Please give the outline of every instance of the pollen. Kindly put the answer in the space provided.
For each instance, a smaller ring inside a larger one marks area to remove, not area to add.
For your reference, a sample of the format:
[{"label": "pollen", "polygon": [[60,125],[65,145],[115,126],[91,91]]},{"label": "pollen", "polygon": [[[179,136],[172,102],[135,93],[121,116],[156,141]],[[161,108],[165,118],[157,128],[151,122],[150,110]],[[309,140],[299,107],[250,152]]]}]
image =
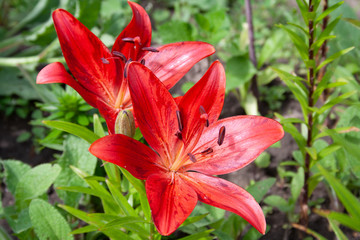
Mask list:
[{"label": "pollen", "polygon": [[159,50],[153,47],[143,47],[142,50],[145,51],[155,52],[159,52]]},{"label": "pollen", "polygon": [[219,131],[218,140],[217,142],[219,146],[222,145],[225,137],[225,126],[222,126]]},{"label": "pollen", "polygon": [[178,122],[178,126],[180,133],[183,129],[181,118],[181,115],[179,110],[177,110],[176,113],[177,118]]},{"label": "pollen", "polygon": [[101,61],[105,64],[109,64],[110,62],[105,58],[101,58]]},{"label": "pollen", "polygon": [[113,55],[117,56],[118,57],[124,62],[126,63],[127,61],[127,57],[126,59],[125,55],[118,51],[113,51]]},{"label": "pollen", "polygon": [[186,154],[188,155],[190,160],[194,163],[197,161],[195,156],[191,153]]},{"label": "pollen", "polygon": [[202,153],[200,154],[206,155],[212,153],[213,153],[213,149],[211,148],[207,148],[207,149],[199,153]]},{"label": "pollen", "polygon": [[205,108],[201,105],[199,108],[200,114],[200,118],[205,120],[205,127],[209,127],[209,124],[208,115],[205,110]]}]

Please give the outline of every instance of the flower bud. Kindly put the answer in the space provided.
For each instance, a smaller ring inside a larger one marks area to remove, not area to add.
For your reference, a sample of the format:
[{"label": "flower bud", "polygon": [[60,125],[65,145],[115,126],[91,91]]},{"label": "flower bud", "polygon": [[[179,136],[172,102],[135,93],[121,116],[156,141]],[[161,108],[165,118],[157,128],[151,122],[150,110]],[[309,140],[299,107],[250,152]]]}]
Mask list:
[{"label": "flower bud", "polygon": [[133,138],[135,133],[135,122],[134,117],[131,111],[127,110],[124,110],[119,112],[115,122],[115,133],[118,134],[122,134],[127,136]]}]

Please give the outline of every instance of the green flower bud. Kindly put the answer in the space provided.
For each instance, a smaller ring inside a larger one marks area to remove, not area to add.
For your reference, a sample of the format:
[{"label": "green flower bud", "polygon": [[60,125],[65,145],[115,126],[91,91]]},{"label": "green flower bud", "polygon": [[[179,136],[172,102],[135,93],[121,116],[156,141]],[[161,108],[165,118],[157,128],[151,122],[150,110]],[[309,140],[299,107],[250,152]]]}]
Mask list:
[{"label": "green flower bud", "polygon": [[118,134],[122,134],[127,136],[133,138],[135,133],[135,122],[134,117],[131,111],[127,110],[124,110],[119,112],[115,122],[115,133]]}]

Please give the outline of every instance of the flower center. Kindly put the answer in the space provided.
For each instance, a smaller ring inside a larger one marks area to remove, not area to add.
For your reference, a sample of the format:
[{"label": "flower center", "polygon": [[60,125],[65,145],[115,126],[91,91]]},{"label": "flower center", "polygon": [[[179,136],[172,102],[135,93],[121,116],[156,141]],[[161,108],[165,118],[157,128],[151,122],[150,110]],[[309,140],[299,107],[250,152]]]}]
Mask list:
[{"label": "flower center", "polygon": [[[193,164],[198,161],[201,160],[214,152],[213,148],[209,147],[202,151],[201,152],[193,153],[192,150],[185,154],[184,149],[190,149],[182,145],[177,154],[174,163],[170,166],[169,170],[173,172],[174,171],[178,171],[184,164],[190,160]],[[199,130],[201,132],[194,135],[196,141],[193,142],[194,146],[198,142],[202,134],[204,128],[209,126],[208,114],[206,112],[204,107],[200,105],[200,119],[204,121],[203,127],[200,127]],[[176,110],[176,114],[178,122],[178,130],[175,135],[178,139],[184,142],[182,131],[183,131],[183,123],[181,117],[181,112]],[[220,147],[223,143],[225,138],[225,126],[221,126],[219,130],[218,138],[217,143]]]}]

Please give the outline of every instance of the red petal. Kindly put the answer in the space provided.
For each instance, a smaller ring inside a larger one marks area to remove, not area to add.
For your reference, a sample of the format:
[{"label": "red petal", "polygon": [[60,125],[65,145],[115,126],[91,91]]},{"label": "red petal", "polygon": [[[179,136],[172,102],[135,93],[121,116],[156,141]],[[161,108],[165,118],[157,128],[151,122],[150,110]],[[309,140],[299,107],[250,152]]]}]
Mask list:
[{"label": "red petal", "polygon": [[163,82],[165,86],[169,89],[175,85],[193,66],[195,64],[202,59],[211,55],[216,51],[213,46],[207,43],[201,42],[179,42],[165,45],[158,48],[159,52],[148,52],[144,57],[146,66],[153,71],[154,74]]},{"label": "red petal", "polygon": [[115,164],[126,169],[135,177],[141,179],[146,179],[150,174],[157,173],[164,170],[161,167],[161,160],[157,154],[152,150],[144,144],[140,142],[121,134],[115,134],[113,135],[109,135],[97,140],[90,146],[89,150],[92,154],[101,159]]},{"label": "red petal", "polygon": [[[149,47],[151,43],[151,23],[148,15],[144,9],[138,4],[133,2],[128,1],[128,3],[132,9],[133,15],[131,22],[127,26],[121,33],[117,38],[113,46],[112,51],[117,51],[123,53],[127,57],[131,57],[130,51],[134,48],[134,44],[132,43],[122,41],[123,38],[131,38],[140,37],[141,47]],[[137,55],[133,60],[139,60],[144,51],[140,51]]]},{"label": "red petal", "polygon": [[226,81],[224,68],[219,61],[215,61],[210,67],[203,77],[184,95],[180,102],[179,107],[183,117],[183,126],[184,124],[183,136],[185,143],[191,150],[197,142],[198,138],[202,131],[205,125],[205,121],[200,118],[200,107],[202,106],[208,116],[208,120],[210,124],[216,121],[220,115],[224,100],[225,92],[225,83]]},{"label": "red petal", "polygon": [[[117,77],[122,77],[122,68],[116,65],[120,65],[114,61],[110,52],[106,46],[88,29],[68,12],[62,9],[58,9],[53,12],[53,19],[56,31],[58,35],[62,51],[68,66],[71,72],[77,80],[83,87],[97,95],[102,97],[105,101],[114,101],[115,84],[122,80]],[[105,64],[102,62],[102,58],[108,59],[109,64]]]},{"label": "red petal", "polygon": [[227,210],[239,215],[247,221],[261,233],[264,234],[266,229],[266,223],[264,215],[261,208],[254,198],[247,192],[243,189],[236,185],[220,178],[209,176],[200,173],[192,172],[188,172],[184,178],[187,183],[191,185],[198,195],[199,200],[207,204]]},{"label": "red petal", "polygon": [[163,159],[169,160],[174,159],[174,147],[177,142],[179,142],[177,137],[175,135],[178,130],[178,124],[176,112],[178,108],[172,96],[165,87],[154,75],[150,70],[141,64],[136,62],[133,62],[129,64],[128,75],[129,87],[133,104],[134,113],[139,127],[144,137],[151,147],[157,151]]},{"label": "red petal", "polygon": [[81,95],[87,103],[96,108],[96,104],[98,97],[94,94],[86,89],[82,86],[68,73],[63,65],[64,64],[58,63],[60,62],[56,62],[48,65],[41,70],[38,75],[36,81],[37,84],[59,83],[63,83],[69,85]]},{"label": "red petal", "polygon": [[161,235],[169,235],[175,231],[187,218],[195,207],[197,202],[197,196],[194,190],[181,179],[175,172],[173,176],[169,173],[167,174],[155,174],[150,176],[146,181],[146,191],[152,213],[154,223]]},{"label": "red petal", "polygon": [[[211,175],[218,175],[232,172],[245,166],[254,160],[268,147],[282,138],[284,134],[283,128],[277,121],[267,118],[259,116],[236,116],[218,121],[205,130],[198,143],[192,152],[197,157],[197,162],[189,164],[184,168],[200,172]],[[225,137],[221,146],[217,144],[219,134],[219,130],[223,125],[225,128]],[[203,154],[199,153],[209,148],[212,148],[213,152],[208,154]]]}]

